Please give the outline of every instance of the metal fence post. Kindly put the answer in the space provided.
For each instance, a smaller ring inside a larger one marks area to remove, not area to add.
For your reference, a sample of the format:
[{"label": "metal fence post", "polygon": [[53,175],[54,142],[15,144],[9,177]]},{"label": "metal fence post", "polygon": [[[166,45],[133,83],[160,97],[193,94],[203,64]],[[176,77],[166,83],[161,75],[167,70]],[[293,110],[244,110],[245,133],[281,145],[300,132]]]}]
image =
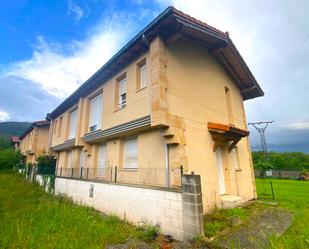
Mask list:
[{"label": "metal fence post", "polygon": [[274,192],[273,188],[272,181],[270,181],[271,190],[272,194],[272,199],[275,199]]},{"label": "metal fence post", "polygon": [[89,172],[89,168],[87,168],[87,179],[88,181]]},{"label": "metal fence post", "polygon": [[81,180],[83,176],[83,167],[81,167],[80,178]]},{"label": "metal fence post", "polygon": [[60,167],[60,178],[62,175],[62,167]]},{"label": "metal fence post", "polygon": [[180,168],[181,176],[183,176],[183,165],[181,165]]},{"label": "metal fence post", "polygon": [[71,178],[73,178],[73,168],[71,168]]},{"label": "metal fence post", "polygon": [[115,182],[117,182],[117,166],[115,166]]}]

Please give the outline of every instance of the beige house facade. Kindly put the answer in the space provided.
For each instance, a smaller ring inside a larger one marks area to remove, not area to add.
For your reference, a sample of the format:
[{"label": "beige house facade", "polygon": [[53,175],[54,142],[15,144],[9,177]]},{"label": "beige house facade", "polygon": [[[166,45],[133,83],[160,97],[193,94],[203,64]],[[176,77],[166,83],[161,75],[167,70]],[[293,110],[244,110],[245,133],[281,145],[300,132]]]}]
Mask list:
[{"label": "beige house facade", "polygon": [[[57,176],[98,181],[113,181],[123,183],[176,189],[181,187],[181,174],[196,174],[201,176],[203,212],[207,212],[216,206],[223,207],[226,200],[247,200],[256,198],[256,193],[246,117],[243,101],[261,96],[263,92],[228,35],[175,9],[171,6],[152,22],[77,90],[48,115],[50,125],[48,145],[57,157]],[[32,136],[30,131],[21,141],[21,151],[26,154],[33,149],[28,146]],[[29,153],[29,160],[33,160]]]},{"label": "beige house facade", "polygon": [[19,147],[20,151],[24,157],[25,159],[24,163],[25,162],[26,164],[30,163],[34,164],[36,162],[36,158],[40,155],[48,152],[49,150],[48,145],[50,122],[45,120],[41,120],[43,121],[37,121],[32,123],[32,124],[25,132],[21,137],[20,135],[20,143]]}]

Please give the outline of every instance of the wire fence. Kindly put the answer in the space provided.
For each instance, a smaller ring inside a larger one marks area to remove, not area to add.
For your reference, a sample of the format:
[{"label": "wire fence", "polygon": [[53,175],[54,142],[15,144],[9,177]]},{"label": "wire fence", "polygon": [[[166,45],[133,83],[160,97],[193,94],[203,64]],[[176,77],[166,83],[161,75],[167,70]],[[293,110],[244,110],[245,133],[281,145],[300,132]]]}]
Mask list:
[{"label": "wire fence", "polygon": [[136,185],[140,185],[152,187],[162,188],[179,189],[181,186],[181,177],[183,173],[183,168],[181,167],[169,169],[163,167],[159,167],[151,168],[150,167],[144,168],[128,169],[116,167],[99,167],[93,168],[79,167],[81,168],[73,167],[69,168],[61,167],[56,169],[56,176],[74,179],[92,180],[106,182],[129,184]]}]

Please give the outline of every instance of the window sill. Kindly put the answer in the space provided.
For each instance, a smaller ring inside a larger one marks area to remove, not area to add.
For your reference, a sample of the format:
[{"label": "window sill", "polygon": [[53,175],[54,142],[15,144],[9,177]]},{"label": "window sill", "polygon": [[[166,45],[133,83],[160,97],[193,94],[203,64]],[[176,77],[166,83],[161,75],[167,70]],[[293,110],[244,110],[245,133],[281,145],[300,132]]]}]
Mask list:
[{"label": "window sill", "polygon": [[147,88],[147,86],[145,86],[141,88],[136,90],[136,94],[137,93]]},{"label": "window sill", "polygon": [[121,106],[123,107],[116,107],[114,111],[114,113],[126,108],[126,106]]}]

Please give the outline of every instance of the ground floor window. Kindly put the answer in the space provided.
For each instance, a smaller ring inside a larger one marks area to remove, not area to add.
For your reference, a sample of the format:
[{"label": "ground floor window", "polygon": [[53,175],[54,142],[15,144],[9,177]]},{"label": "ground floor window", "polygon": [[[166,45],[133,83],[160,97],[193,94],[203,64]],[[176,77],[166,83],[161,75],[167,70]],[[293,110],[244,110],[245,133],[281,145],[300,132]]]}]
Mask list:
[{"label": "ground floor window", "polygon": [[129,138],[124,140],[123,145],[123,156],[124,168],[129,169],[136,169],[138,166],[138,142],[137,137],[132,137],[134,138]]}]

